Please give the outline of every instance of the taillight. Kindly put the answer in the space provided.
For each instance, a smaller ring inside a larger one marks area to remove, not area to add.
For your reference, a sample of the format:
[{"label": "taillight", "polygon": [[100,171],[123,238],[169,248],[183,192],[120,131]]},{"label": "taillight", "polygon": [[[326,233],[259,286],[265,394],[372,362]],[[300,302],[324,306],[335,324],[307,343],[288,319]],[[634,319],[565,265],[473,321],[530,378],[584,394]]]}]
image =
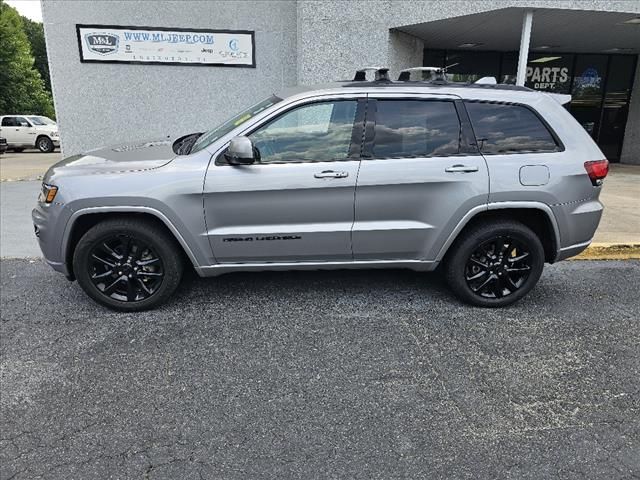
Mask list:
[{"label": "taillight", "polygon": [[605,160],[589,161],[585,162],[584,166],[593,185],[598,186],[602,185],[603,179],[607,176],[609,169],[609,164],[608,160],[604,159]]}]

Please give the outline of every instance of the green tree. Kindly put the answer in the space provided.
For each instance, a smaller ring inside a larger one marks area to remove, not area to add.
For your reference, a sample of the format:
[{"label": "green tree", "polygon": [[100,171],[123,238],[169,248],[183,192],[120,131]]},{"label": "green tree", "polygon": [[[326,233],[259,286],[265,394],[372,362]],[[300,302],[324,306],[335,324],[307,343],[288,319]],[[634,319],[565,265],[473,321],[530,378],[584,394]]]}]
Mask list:
[{"label": "green tree", "polygon": [[8,114],[13,113],[43,115],[54,118],[54,112],[51,94],[45,89],[45,84],[38,71],[34,67],[34,59],[21,17],[16,10],[0,0],[0,114]]},{"label": "green tree", "polygon": [[45,84],[45,89],[49,92],[51,92],[50,76],[47,55],[46,45],[44,33],[43,24],[39,22],[35,22],[23,16],[22,17],[25,32],[30,43],[32,56],[34,57],[34,66],[39,73]]}]

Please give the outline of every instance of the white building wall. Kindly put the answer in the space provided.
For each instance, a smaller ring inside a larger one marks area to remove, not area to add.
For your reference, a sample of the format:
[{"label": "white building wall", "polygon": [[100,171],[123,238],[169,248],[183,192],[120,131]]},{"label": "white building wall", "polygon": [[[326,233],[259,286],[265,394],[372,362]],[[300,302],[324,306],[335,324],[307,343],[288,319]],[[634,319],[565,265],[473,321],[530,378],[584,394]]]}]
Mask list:
[{"label": "white building wall", "polygon": [[416,64],[416,57],[409,51],[401,52],[415,47],[410,42],[399,42],[392,38],[394,34],[390,29],[453,17],[512,7],[541,8],[561,8],[581,10],[634,12],[640,13],[640,1],[574,0],[445,0],[394,0],[351,0],[347,2],[340,0],[298,0],[298,81],[307,85],[326,78],[329,72],[333,72],[333,78],[351,78],[357,67],[373,65],[393,66],[392,76],[396,75],[398,69],[422,65],[422,56]]},{"label": "white building wall", "polygon": [[[242,108],[282,88],[296,84],[296,4],[291,1],[108,1],[62,1],[43,0],[43,18],[48,49],[54,99],[64,155],[69,155],[106,145],[206,130],[223,121]],[[75,27],[76,23],[219,29],[255,30],[256,58],[258,68],[80,63]]]},{"label": "white building wall", "polygon": [[[389,66],[394,77],[400,69],[422,64],[423,40],[393,29],[404,26],[509,7],[548,8],[640,12],[640,2],[597,0],[424,0],[331,0],[193,1],[43,0],[43,13],[54,95],[64,154],[68,155],[105,145],[205,130],[219,123],[242,108],[286,87],[299,83],[309,84],[351,78],[359,66]],[[75,23],[195,28],[256,30],[256,69],[245,68],[80,63],[75,28]],[[636,79],[622,157],[625,162],[638,162],[640,145],[640,80]]]}]

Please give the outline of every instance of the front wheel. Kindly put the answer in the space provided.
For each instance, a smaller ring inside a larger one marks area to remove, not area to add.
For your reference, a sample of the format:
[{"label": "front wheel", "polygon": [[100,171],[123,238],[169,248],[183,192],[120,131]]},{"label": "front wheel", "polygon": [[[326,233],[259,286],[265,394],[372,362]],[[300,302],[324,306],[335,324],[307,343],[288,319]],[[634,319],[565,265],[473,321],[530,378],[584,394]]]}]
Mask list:
[{"label": "front wheel", "polygon": [[538,236],[528,227],[518,222],[510,221],[496,221],[473,227],[464,233],[462,237],[456,241],[445,263],[445,277],[454,294],[467,303],[483,307],[501,307],[514,303],[525,295],[535,286],[541,275],[544,264],[544,249]]},{"label": "front wheel", "polygon": [[45,136],[41,136],[43,137],[39,137],[36,143],[37,148],[43,153],[49,153],[53,151],[54,147],[53,143],[51,139]]},{"label": "front wheel", "polygon": [[124,311],[138,311],[153,308],[164,302],[174,293],[180,282],[183,271],[182,253],[178,244],[163,228],[150,221],[129,219],[114,219],[102,222],[89,229],[80,240],[73,255],[73,271],[80,285],[89,296],[98,302],[112,309]]}]

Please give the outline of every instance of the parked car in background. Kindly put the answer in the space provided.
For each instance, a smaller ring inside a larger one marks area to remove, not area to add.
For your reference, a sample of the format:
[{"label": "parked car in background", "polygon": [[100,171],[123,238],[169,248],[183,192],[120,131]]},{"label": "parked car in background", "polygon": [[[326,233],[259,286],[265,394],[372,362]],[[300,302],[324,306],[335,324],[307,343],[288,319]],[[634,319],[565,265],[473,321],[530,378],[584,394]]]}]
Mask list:
[{"label": "parked car in background", "polygon": [[0,154],[2,154],[6,152],[7,148],[7,142],[5,138],[1,137],[0,138]]},{"label": "parked car in background", "polygon": [[59,147],[59,136],[57,124],[52,120],[47,117],[42,116],[22,115],[8,115],[4,116],[0,116],[0,135],[7,139],[7,147],[19,153],[26,148],[36,148],[44,153],[52,152],[54,148]]}]

